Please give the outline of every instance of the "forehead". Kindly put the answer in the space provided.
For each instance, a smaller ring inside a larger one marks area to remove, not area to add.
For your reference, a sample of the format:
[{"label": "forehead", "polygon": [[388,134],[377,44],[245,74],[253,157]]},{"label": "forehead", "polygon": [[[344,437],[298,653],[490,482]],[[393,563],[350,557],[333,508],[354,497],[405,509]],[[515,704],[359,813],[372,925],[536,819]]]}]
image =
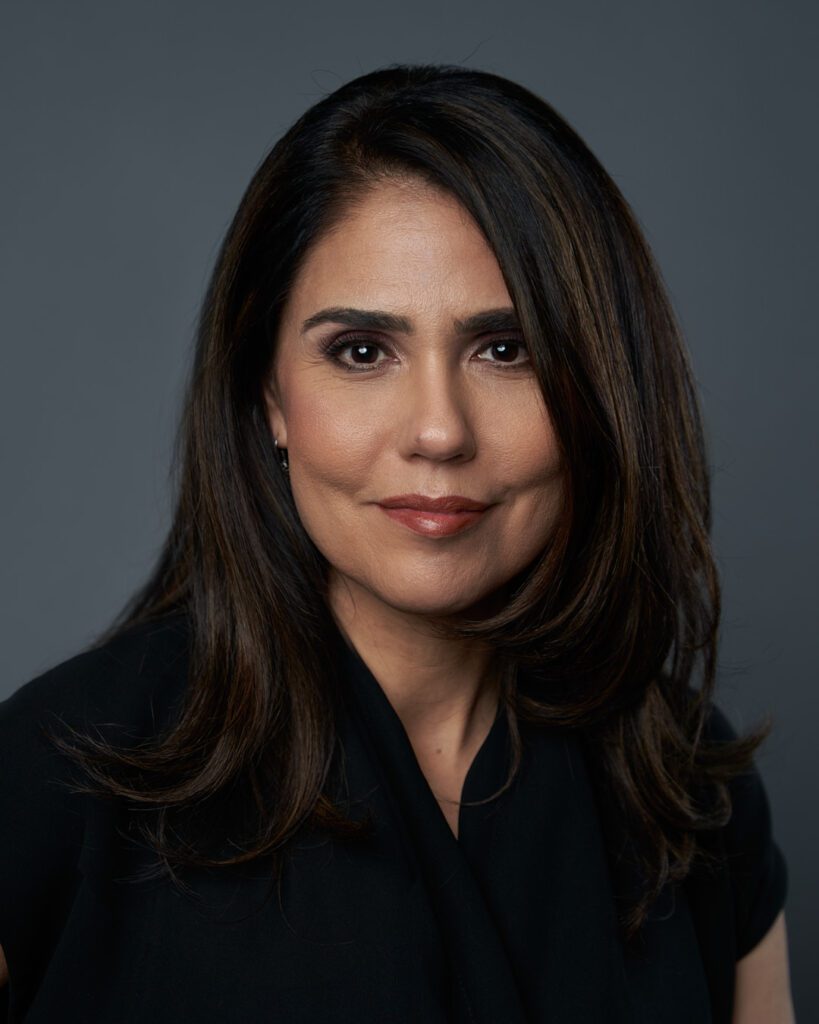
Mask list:
[{"label": "forehead", "polygon": [[475,305],[510,305],[511,301],[495,256],[469,213],[454,197],[423,183],[388,183],[378,184],[312,246],[291,289],[287,305],[290,316],[309,315],[312,307],[336,305],[373,305],[392,309],[453,306],[465,312]]}]

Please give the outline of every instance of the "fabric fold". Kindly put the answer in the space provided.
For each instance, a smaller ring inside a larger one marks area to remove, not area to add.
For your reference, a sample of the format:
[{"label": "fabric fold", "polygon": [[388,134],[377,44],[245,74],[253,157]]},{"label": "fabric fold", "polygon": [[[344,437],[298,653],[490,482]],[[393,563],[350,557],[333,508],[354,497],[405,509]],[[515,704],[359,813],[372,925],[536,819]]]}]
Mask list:
[{"label": "fabric fold", "polygon": [[[379,683],[359,655],[345,644],[344,661],[351,696],[350,709],[383,784],[388,787],[412,847],[411,852],[429,894],[448,959],[450,979],[448,1018],[454,1022],[522,1024],[527,1020],[502,938],[492,919],[476,879],[417,762],[407,733]],[[493,732],[500,722],[496,716]],[[483,747],[472,766],[480,759]]]},{"label": "fabric fold", "polygon": [[409,862],[416,865],[440,933],[449,979],[448,1019],[478,1024],[553,1021],[671,1024],[710,1024],[708,988],[685,895],[680,887],[666,889],[654,906],[640,942],[630,949],[621,940],[616,913],[617,900],[636,882],[630,863],[613,858],[624,837],[610,808],[601,814],[583,736],[562,730],[522,723],[523,757],[519,772],[510,789],[484,804],[467,806],[494,794],[507,779],[511,743],[505,709],[501,709],[466,775],[456,840],[416,758],[406,730],[379,683],[359,654],[345,640],[340,649],[350,717],[346,728],[357,732],[373,771],[369,788],[383,789]]}]

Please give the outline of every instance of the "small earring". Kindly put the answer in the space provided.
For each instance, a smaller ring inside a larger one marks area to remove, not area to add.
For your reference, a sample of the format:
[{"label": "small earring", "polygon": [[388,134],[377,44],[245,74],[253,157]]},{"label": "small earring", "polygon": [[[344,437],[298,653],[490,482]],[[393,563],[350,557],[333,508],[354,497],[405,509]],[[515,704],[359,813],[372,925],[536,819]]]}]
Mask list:
[{"label": "small earring", "polygon": [[287,449],[279,449],[277,437],[274,440],[274,446],[279,454],[280,456],[280,464],[283,470],[287,472],[289,469],[289,465],[287,457]]}]

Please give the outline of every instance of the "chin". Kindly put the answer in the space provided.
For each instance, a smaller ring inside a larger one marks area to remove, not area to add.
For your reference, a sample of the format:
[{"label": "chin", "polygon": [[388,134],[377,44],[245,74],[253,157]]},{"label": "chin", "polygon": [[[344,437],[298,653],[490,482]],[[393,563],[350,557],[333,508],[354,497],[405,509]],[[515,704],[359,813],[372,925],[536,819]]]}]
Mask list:
[{"label": "chin", "polygon": [[456,615],[473,609],[477,611],[490,600],[493,594],[486,592],[484,588],[471,589],[467,592],[461,591],[454,593],[432,588],[420,588],[416,589],[406,588],[397,593],[381,593],[374,591],[384,603],[405,614],[444,616]]}]

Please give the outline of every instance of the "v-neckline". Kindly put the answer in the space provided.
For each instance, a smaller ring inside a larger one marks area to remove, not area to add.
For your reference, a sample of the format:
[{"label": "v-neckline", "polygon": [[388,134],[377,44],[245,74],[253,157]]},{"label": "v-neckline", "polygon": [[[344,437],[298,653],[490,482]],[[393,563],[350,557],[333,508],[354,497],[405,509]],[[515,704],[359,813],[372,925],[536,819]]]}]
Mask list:
[{"label": "v-neckline", "polygon": [[[493,725],[464,777],[457,838],[422,772],[404,726],[374,675],[355,649],[345,641],[339,653],[340,682],[349,714],[343,726],[356,762],[351,806],[376,807],[376,851],[393,850],[407,870],[407,890],[417,907],[429,903],[437,924],[449,978],[450,1019],[485,1024],[496,1021],[523,1024],[526,1006],[566,1008],[577,997],[595,1018],[623,1022],[666,1002],[665,991],[674,983],[674,1010],[668,1020],[708,1020],[708,991],[685,890],[666,892],[647,925],[647,943],[635,953],[622,948],[616,912],[633,888],[630,859],[619,860],[621,820],[605,800],[599,809],[593,774],[587,768],[586,737],[568,729],[521,726],[522,760],[515,784],[481,805],[466,806],[501,791],[508,773],[510,745],[506,706],[500,702]],[[579,989],[569,996],[561,985],[577,951],[589,957]],[[546,988],[535,972],[520,968],[543,956]],[[676,957],[673,974],[667,969],[670,957]]]},{"label": "v-neckline", "polygon": [[[473,756],[461,780],[457,811],[457,833],[453,830],[441,800],[436,796],[429,778],[416,757],[419,769],[424,777],[443,816],[455,839],[459,842],[463,834],[464,820],[464,802],[472,798],[466,794],[471,794],[475,786],[475,779],[485,771],[483,762],[489,757],[495,741],[495,735],[499,730],[502,724],[500,718],[506,712],[500,699],[490,726]],[[477,786],[479,791],[483,787]]]},{"label": "v-neckline", "polygon": [[[354,648],[342,636],[340,674],[352,728],[371,766],[392,824],[380,818],[381,836],[401,835],[403,855],[431,900],[452,979],[452,1019],[469,1020],[475,1024],[500,1020],[513,1024],[523,1024],[525,1015],[513,968],[473,867],[477,833],[470,827],[486,809],[460,807],[457,839],[420,768],[404,725],[372,672]],[[506,717],[500,712],[466,774],[462,796],[466,800],[490,796],[497,786],[483,791],[497,763],[495,743],[503,737],[500,728]]]},{"label": "v-neckline", "polygon": [[[499,698],[493,722],[470,763],[463,780],[458,811],[458,831],[456,835],[447,818],[418,759],[406,728],[383,688],[360,654],[340,632],[342,655],[346,660],[348,682],[362,685],[379,707],[382,713],[392,724],[392,732],[409,754],[423,789],[428,794],[429,804],[435,808],[448,836],[459,846],[463,845],[465,829],[470,808],[463,803],[484,798],[498,788],[503,780],[499,775],[499,766],[495,754],[505,734],[506,712],[503,700]],[[389,741],[389,737],[377,737],[381,741]]]},{"label": "v-neckline", "polygon": [[503,700],[499,697],[494,719],[473,758],[465,774],[461,790],[458,812],[458,834],[453,836],[458,842],[462,842],[468,809],[464,807],[466,802],[490,795],[481,791],[484,787],[480,780],[491,783],[490,779],[496,775],[494,761],[491,757],[499,740],[506,721],[506,712]]}]

